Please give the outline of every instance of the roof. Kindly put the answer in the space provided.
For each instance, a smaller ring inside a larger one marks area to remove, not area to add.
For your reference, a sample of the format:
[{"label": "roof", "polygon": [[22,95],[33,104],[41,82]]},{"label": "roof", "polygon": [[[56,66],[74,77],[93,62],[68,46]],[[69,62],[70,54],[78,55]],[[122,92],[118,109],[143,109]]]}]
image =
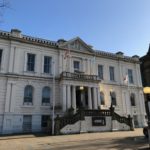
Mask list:
[{"label": "roof", "polygon": [[[21,34],[21,31],[17,29],[12,29],[11,32],[1,31],[0,29],[0,38],[12,40],[15,40],[21,42],[32,44],[38,45],[42,46],[51,47],[59,48],[59,44],[58,42],[45,39],[41,38],[34,37]],[[117,60],[119,59],[119,60],[131,62],[136,63],[140,63],[139,61],[139,57],[135,55],[135,56],[130,57],[122,55],[124,54],[120,52],[115,54],[116,53],[112,53],[104,51],[98,50],[94,50],[88,46],[89,45],[85,43],[81,38],[78,37],[71,40],[76,40],[77,38],[83,43],[91,50],[91,54],[97,56],[109,58]],[[66,42],[68,42],[67,40]]]}]

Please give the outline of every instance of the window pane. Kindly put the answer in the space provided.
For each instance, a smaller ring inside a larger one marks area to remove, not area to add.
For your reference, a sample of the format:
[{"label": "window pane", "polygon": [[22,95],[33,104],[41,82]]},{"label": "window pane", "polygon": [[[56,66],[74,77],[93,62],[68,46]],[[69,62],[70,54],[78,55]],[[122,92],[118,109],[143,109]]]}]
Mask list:
[{"label": "window pane", "polygon": [[51,73],[51,68],[52,58],[47,56],[44,56],[44,73]]},{"label": "window pane", "polygon": [[98,65],[98,75],[100,79],[103,79],[103,66],[102,65]]},{"label": "window pane", "polygon": [[30,115],[24,115],[23,118],[23,131],[26,132],[30,132],[32,128],[32,116]]},{"label": "window pane", "polygon": [[35,61],[35,54],[29,54],[28,52],[27,57],[28,57],[27,60],[27,71],[34,71]]},{"label": "window pane", "polygon": [[131,69],[128,69],[128,71],[129,83],[133,83],[133,74]]},{"label": "window pane", "polygon": [[78,61],[74,61],[74,68],[75,70],[79,70],[80,68],[80,62]]},{"label": "window pane", "polygon": [[47,115],[43,115],[41,119],[41,126],[44,127],[48,127],[48,122],[50,118],[51,117]]},{"label": "window pane", "polygon": [[28,84],[25,88],[24,93],[24,102],[28,102],[32,103],[33,91],[33,87],[29,85]]},{"label": "window pane", "polygon": [[42,103],[50,103],[50,88],[48,87],[44,87],[42,91]]},{"label": "window pane", "polygon": [[131,106],[135,106],[135,94],[133,93],[132,92],[130,96]]},{"label": "window pane", "polygon": [[116,105],[115,106],[117,105],[116,98],[116,93],[114,92],[110,92],[111,100],[112,105]]},{"label": "window pane", "polygon": [[110,80],[113,81],[115,80],[114,75],[114,67],[110,66],[109,68],[110,76]]},{"label": "window pane", "polygon": [[100,95],[101,105],[105,105],[104,94],[103,92],[100,92]]}]

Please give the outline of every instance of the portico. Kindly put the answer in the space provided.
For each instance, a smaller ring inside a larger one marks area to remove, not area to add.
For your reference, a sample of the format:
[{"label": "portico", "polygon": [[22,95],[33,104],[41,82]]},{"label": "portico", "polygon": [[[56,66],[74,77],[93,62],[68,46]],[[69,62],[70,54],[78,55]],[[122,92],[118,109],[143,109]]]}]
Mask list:
[{"label": "portico", "polygon": [[[83,86],[77,85],[73,85],[63,84],[62,87],[62,91],[63,91],[62,95],[63,105],[62,104],[63,108],[63,112],[67,112],[65,111],[72,107],[76,113],[76,110],[82,107],[82,108],[91,109],[98,109],[98,106],[100,106],[100,102],[99,87]],[[80,89],[80,87],[83,87],[83,89]]]},{"label": "portico", "polygon": [[[100,100],[100,96],[99,81],[97,78],[93,79],[92,76],[86,81],[83,75],[78,78],[77,77],[75,81],[73,77],[72,79],[70,75],[73,75],[73,73],[69,73],[65,74],[61,74],[63,75],[61,83],[61,88],[62,94],[61,92],[62,98],[61,96],[62,100],[63,112],[65,112],[70,108],[72,107],[74,110],[75,113],[78,108],[94,109],[98,109],[98,106],[99,108],[101,103]],[[81,81],[81,79],[84,79],[84,80]],[[93,80],[94,82],[91,81]]]}]

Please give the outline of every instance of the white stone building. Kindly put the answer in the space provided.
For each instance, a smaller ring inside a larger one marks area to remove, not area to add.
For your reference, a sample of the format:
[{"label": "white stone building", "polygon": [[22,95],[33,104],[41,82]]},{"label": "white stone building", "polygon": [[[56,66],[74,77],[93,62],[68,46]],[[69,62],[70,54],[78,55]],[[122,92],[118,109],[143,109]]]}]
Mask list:
[{"label": "white stone building", "polygon": [[[135,127],[140,127],[144,126],[145,120],[145,110],[144,101],[139,64],[140,64],[138,56],[129,57],[125,56],[120,52],[114,54],[107,52],[95,50],[90,46],[78,37],[68,41],[63,40],[59,40],[56,42],[24,35],[17,29],[14,29],[9,32],[0,31],[0,134],[23,132],[28,131],[41,131],[46,125],[48,116],[52,114],[53,92],[53,87],[55,87],[55,114],[63,115],[71,106],[74,108],[74,114],[81,106],[88,109],[108,109],[112,103],[115,107],[115,112],[122,116],[126,116],[130,114],[133,118]],[[55,75],[55,85],[53,85],[53,75]]]}]

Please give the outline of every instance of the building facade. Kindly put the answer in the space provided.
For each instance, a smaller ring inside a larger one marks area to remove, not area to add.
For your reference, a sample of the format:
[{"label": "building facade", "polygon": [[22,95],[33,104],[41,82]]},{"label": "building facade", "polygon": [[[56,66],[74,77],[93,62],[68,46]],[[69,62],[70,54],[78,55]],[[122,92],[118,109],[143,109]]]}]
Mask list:
[{"label": "building facade", "polygon": [[[150,87],[150,45],[148,51],[146,55],[140,58],[141,63],[140,67],[141,65],[141,71],[142,79],[143,87]],[[150,101],[150,94],[144,94],[145,100],[146,111],[149,116],[150,114],[149,115],[148,105],[148,101]]]},{"label": "building facade", "polygon": [[115,54],[103,51],[95,50],[78,37],[68,41],[61,39],[56,42],[24,35],[18,29],[12,29],[11,32],[0,31],[0,132],[1,134],[31,131],[33,132],[40,131],[46,126],[49,116],[52,116],[52,108],[55,103],[55,115],[58,114],[62,117],[70,108],[74,108],[74,114],[80,107],[92,110],[103,109],[109,109],[111,103],[115,108],[115,112],[122,116],[132,115],[135,128],[136,127],[143,127],[145,123],[145,110],[143,92],[140,71],[140,64],[138,56],[129,57],[124,56],[122,52],[119,52]]}]

